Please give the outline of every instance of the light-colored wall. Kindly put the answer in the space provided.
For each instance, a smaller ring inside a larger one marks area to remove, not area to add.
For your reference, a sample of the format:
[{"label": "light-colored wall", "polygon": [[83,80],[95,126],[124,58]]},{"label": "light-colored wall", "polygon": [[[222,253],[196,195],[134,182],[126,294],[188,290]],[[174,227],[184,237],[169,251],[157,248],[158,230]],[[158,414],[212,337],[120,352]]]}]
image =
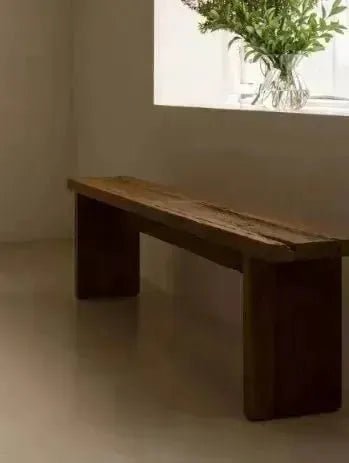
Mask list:
[{"label": "light-colored wall", "polygon": [[[106,175],[129,174],[170,183],[185,188],[198,196],[219,200],[240,210],[253,212],[295,223],[305,223],[323,231],[349,233],[349,198],[349,118],[275,114],[158,107],[153,107],[153,0],[144,0],[136,5],[128,0],[75,0],[76,46],[76,63],[75,74],[78,159],[80,173],[86,175]],[[225,314],[229,313],[229,298],[235,294],[240,282],[238,275],[163,245],[150,242],[145,248],[145,273],[156,282],[176,290],[177,294],[186,294],[196,306],[214,305],[217,310]]]},{"label": "light-colored wall", "polygon": [[72,59],[72,0],[1,0],[0,5],[0,202],[0,241],[27,240],[42,238],[69,236],[71,225],[71,200],[65,190],[65,178],[75,171],[76,160],[73,153],[71,115]]}]

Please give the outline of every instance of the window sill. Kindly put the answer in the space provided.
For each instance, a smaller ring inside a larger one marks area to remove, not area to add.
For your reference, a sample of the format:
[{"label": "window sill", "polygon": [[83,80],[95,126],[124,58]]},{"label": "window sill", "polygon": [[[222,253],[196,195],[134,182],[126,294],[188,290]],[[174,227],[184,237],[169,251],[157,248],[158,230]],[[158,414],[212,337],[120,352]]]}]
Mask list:
[{"label": "window sill", "polygon": [[205,102],[199,103],[194,101],[188,102],[179,102],[177,103],[173,101],[169,102],[159,101],[155,99],[154,104],[156,106],[192,108],[212,109],[233,110],[257,112],[262,112],[280,114],[292,114],[313,115],[336,116],[349,116],[349,101],[345,100],[335,100],[311,99],[303,110],[286,112],[280,111],[270,110],[260,105],[252,105],[250,101],[239,102],[237,98],[233,96],[225,102],[216,102],[218,103]]},{"label": "window sill", "polygon": [[[288,113],[298,114],[311,114],[320,115],[349,116],[349,100],[338,99],[338,100],[322,98],[314,98],[316,97],[310,99],[305,107],[300,110],[291,111]],[[233,96],[221,107],[227,109],[233,109],[253,111],[276,112],[285,112],[283,111],[270,110],[260,105],[253,105],[251,100],[242,102],[238,102],[236,96]]]}]

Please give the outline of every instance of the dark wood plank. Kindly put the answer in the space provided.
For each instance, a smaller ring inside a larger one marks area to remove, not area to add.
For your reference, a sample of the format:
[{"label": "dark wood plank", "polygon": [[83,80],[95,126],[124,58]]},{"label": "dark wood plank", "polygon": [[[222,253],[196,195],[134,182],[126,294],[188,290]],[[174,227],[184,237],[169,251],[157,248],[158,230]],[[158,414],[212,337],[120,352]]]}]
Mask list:
[{"label": "dark wood plank", "polygon": [[240,253],[236,252],[231,248],[222,246],[208,242],[205,240],[189,233],[172,229],[165,225],[159,224],[156,222],[134,216],[133,217],[133,222],[135,226],[140,232],[156,238],[164,242],[171,244],[223,266],[237,271],[242,272],[242,265],[243,259]]},{"label": "dark wood plank", "polygon": [[244,351],[245,413],[250,420],[262,420],[334,411],[341,407],[341,338],[342,334],[341,321],[341,259],[325,259],[305,262],[274,264],[251,260],[246,261],[244,272]]},{"label": "dark wood plank", "polygon": [[246,214],[242,214],[204,201],[193,200],[167,187],[127,177],[83,179],[69,180],[68,184],[71,189],[78,193],[133,213],[143,218],[166,226],[173,231],[181,231],[192,235],[213,244],[233,249],[239,253],[262,260],[274,262],[285,262],[297,260],[316,259],[345,255],[349,253],[349,240],[316,234],[298,229]]},{"label": "dark wood plank", "polygon": [[132,225],[128,213],[84,196],[77,195],[76,200],[76,295],[80,299],[107,297],[128,297],[135,296],[139,293],[140,285],[139,251],[139,232]]}]

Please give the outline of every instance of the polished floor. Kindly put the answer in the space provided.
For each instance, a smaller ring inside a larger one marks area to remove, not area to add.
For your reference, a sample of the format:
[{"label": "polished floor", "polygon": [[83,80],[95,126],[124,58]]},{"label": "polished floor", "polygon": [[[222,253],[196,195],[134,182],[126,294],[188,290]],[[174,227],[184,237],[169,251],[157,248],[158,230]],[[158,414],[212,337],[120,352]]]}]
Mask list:
[{"label": "polished floor", "polygon": [[46,242],[48,243],[0,245],[0,463],[132,463],[231,463],[292,463],[349,462],[349,410],[346,392],[344,409],[338,414],[254,424],[245,421],[241,409],[241,322],[218,322],[206,315],[186,309],[185,300],[175,302],[170,296],[146,286],[139,300],[131,300],[77,303],[72,296],[72,267],[71,246],[70,242]]}]

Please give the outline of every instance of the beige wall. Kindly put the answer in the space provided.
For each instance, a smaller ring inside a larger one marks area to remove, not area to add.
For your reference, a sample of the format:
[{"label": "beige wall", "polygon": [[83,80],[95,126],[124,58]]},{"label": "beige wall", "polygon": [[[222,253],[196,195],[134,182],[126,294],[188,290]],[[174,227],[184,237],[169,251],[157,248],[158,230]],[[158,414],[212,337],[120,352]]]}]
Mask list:
[{"label": "beige wall", "polygon": [[72,69],[72,27],[71,0],[1,0],[0,5],[0,181],[1,186],[0,205],[0,240],[27,240],[44,237],[69,236],[71,218],[70,197],[65,193],[64,181],[66,176],[74,171],[75,161],[72,150],[71,99]]},{"label": "beige wall", "polygon": [[[349,232],[349,148],[349,118],[289,115],[195,109],[153,107],[153,0],[143,0],[136,5],[128,0],[75,0],[76,39],[76,62],[75,75],[78,153],[79,169],[82,174],[103,175],[132,174],[181,186],[203,197],[221,200],[239,209],[294,222],[304,222],[324,231]],[[184,293],[192,298],[195,305],[215,304],[216,308],[226,314],[227,293],[235,293],[239,282],[237,275],[189,257],[164,245],[153,244],[144,250],[147,256],[145,270],[157,283],[174,285],[178,295]]]}]

